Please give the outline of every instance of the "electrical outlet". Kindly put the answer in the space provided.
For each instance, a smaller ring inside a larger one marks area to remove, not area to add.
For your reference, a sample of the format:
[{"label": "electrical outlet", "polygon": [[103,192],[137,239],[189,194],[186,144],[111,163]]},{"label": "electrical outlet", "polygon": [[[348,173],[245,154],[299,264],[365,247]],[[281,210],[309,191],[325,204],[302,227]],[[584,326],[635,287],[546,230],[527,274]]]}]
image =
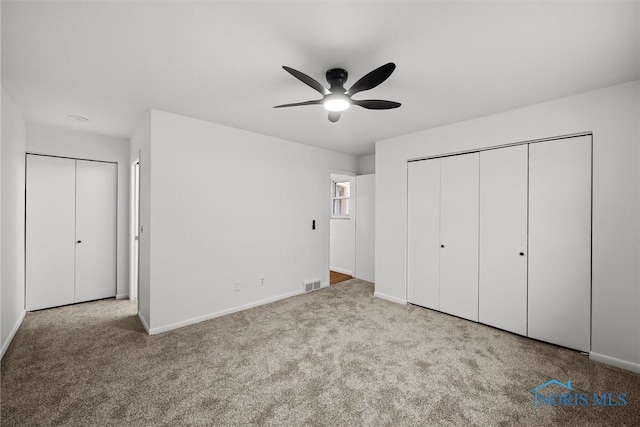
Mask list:
[{"label": "electrical outlet", "polygon": [[260,286],[264,286],[264,277],[261,277],[260,282]]},{"label": "electrical outlet", "polygon": [[240,291],[240,281],[236,281],[234,284],[234,291]]}]

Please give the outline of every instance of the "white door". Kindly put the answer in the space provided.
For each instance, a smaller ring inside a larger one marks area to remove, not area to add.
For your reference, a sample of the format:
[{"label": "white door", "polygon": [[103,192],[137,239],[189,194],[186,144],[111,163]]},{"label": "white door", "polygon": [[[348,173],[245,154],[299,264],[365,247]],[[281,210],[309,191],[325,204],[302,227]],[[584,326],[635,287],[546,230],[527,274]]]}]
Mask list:
[{"label": "white door", "polygon": [[528,154],[528,145],[522,145],[506,148],[480,152],[480,201],[479,256],[479,322],[522,335],[527,335],[527,276]]},{"label": "white door", "polygon": [[77,160],[76,191],[76,282],[75,302],[80,302],[116,296],[116,239],[117,165],[112,163]]},{"label": "white door", "polygon": [[356,252],[355,277],[370,282],[374,282],[374,275],[375,217],[375,174],[369,174],[367,175],[361,175],[356,177],[356,186],[357,190],[356,199]]},{"label": "white door", "polygon": [[26,310],[33,310],[74,303],[75,206],[75,160],[71,159],[32,155],[27,155],[26,196]]},{"label": "white door", "polygon": [[528,336],[582,351],[590,351],[591,237],[591,136],[585,136],[555,141],[531,144],[529,148],[529,257],[528,324]]},{"label": "white door", "polygon": [[441,158],[441,177],[440,224],[441,230],[440,247],[440,311],[478,322],[478,233],[479,201],[479,153]]},{"label": "white door", "polygon": [[440,159],[427,160],[409,163],[408,170],[408,302],[433,309],[440,310],[439,278],[440,270]]},{"label": "white door", "polygon": [[132,240],[130,258],[130,285],[129,296],[131,300],[138,300],[139,272],[139,243],[140,237],[139,233],[140,229],[139,223],[140,187],[139,160],[135,160],[131,172],[132,176],[131,180],[132,184],[131,189],[131,214],[130,231]]}]

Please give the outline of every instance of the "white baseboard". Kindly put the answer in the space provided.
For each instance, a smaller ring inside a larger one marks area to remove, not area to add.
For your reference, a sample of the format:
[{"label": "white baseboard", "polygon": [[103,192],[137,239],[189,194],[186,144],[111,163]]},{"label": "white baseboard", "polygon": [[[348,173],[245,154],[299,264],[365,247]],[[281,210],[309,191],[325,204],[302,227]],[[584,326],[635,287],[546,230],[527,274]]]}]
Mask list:
[{"label": "white baseboard", "polygon": [[388,295],[378,292],[374,292],[374,296],[381,299],[400,304],[405,305],[407,304],[407,300]]},{"label": "white baseboard", "polygon": [[203,315],[166,325],[149,329],[148,331],[150,335],[158,334],[183,327],[226,315],[241,311],[280,300],[299,295],[304,293],[303,289],[289,293],[284,294],[250,303],[212,313]]},{"label": "white baseboard", "polygon": [[117,294],[115,298],[116,298],[116,300],[128,299],[129,298],[129,294]]},{"label": "white baseboard", "polygon": [[138,312],[138,317],[147,333],[147,334],[151,335],[150,330],[148,323],[140,312]]},{"label": "white baseboard", "polygon": [[2,344],[0,356],[0,360],[3,358],[18,330],[24,319],[26,314],[26,310],[23,310],[19,316],[6,341]]},{"label": "white baseboard", "polygon": [[635,372],[640,373],[640,364],[616,358],[593,352],[589,352],[589,358],[592,360],[610,365]]},{"label": "white baseboard", "polygon": [[334,267],[330,267],[330,270],[333,271],[344,274],[352,276],[354,276],[353,272],[348,270]]},{"label": "white baseboard", "polygon": [[331,286],[330,285],[330,283],[322,283],[321,285],[321,289],[327,287]]}]

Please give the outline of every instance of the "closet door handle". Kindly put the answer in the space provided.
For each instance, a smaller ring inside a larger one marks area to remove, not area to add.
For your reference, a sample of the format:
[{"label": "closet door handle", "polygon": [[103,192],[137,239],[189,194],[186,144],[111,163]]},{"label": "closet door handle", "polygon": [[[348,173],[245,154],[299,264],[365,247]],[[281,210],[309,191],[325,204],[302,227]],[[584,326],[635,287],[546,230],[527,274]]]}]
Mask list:
[{"label": "closet door handle", "polygon": [[79,240],[75,243],[77,244],[82,243],[82,242],[83,241]]},{"label": "closet door handle", "polygon": [[524,252],[520,252],[519,254],[520,256],[524,256],[525,255]]},{"label": "closet door handle", "polygon": [[443,248],[446,246],[442,245],[439,247]]}]

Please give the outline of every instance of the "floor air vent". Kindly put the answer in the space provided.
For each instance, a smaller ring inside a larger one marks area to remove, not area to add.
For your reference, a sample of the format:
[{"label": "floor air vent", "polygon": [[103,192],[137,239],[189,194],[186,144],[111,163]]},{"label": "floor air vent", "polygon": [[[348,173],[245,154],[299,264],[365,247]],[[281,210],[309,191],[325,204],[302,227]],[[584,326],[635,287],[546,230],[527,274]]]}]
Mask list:
[{"label": "floor air vent", "polygon": [[311,292],[317,290],[321,288],[321,282],[318,278],[317,280],[314,280],[303,282],[303,288],[304,292]]}]

